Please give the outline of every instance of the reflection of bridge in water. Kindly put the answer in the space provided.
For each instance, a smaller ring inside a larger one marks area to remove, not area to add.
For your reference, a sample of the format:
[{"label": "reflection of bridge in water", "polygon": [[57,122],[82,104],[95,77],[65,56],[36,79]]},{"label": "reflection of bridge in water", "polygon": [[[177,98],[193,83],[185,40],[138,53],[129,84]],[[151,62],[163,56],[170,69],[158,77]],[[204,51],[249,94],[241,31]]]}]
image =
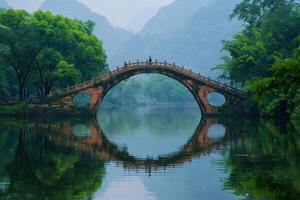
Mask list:
[{"label": "reflection of bridge in water", "polygon": [[[138,74],[153,73],[164,75],[176,80],[182,84],[191,92],[203,113],[207,113],[212,114],[219,113],[221,108],[223,109],[229,106],[233,106],[234,105],[241,109],[241,101],[245,99],[245,94],[241,91],[226,84],[213,80],[198,73],[194,73],[192,70],[188,70],[183,67],[179,67],[174,64],[170,64],[166,62],[156,62],[141,62],[129,63],[120,68],[119,68],[97,77],[92,80],[87,81],[80,84],[57,91],[51,94],[59,97],[60,104],[64,104],[66,108],[74,106],[74,97],[78,94],[88,94],[90,97],[88,105],[91,111],[96,111],[99,105],[107,93],[116,85],[122,81]],[[220,107],[217,107],[210,104],[208,100],[208,94],[215,92],[222,94],[225,98],[225,104]]]},{"label": "reflection of bridge in water", "polygon": [[[222,124],[218,119],[205,119],[201,121],[194,134],[184,146],[177,152],[155,158],[148,157],[143,159],[137,158],[129,154],[125,149],[121,149],[115,144],[109,141],[99,127],[97,123],[93,121],[86,124],[89,127],[90,135],[86,137],[76,137],[73,133],[73,125],[69,122],[52,125],[51,128],[55,134],[50,136],[50,140],[54,140],[58,143],[62,143],[66,145],[74,148],[77,150],[92,154],[92,155],[108,161],[113,161],[127,169],[133,170],[144,169],[150,171],[175,166],[189,162],[191,162],[194,157],[198,157],[203,155],[207,155],[213,150],[223,145],[232,134],[230,129],[225,127],[225,134],[222,138],[213,139],[208,136],[209,128],[217,124]],[[233,130],[236,131],[235,136],[238,130]]]}]

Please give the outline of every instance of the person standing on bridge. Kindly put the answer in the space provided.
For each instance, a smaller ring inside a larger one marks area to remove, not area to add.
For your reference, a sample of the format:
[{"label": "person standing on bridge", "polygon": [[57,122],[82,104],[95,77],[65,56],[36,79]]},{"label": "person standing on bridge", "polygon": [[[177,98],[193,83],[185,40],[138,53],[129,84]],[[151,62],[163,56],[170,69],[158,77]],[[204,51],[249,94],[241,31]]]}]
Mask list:
[{"label": "person standing on bridge", "polygon": [[152,64],[152,59],[150,55],[149,58],[149,64]]},{"label": "person standing on bridge", "polygon": [[127,62],[124,62],[124,67],[127,68],[128,67]]}]

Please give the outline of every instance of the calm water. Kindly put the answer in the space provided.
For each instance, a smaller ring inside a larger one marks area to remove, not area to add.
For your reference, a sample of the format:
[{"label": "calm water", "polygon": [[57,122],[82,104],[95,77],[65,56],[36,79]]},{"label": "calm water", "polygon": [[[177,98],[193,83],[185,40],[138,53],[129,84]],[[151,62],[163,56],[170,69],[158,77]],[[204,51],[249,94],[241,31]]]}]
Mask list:
[{"label": "calm water", "polygon": [[80,120],[49,122],[23,122],[11,120],[0,120],[0,199],[64,199],[135,200],[178,200],[191,199],[223,200],[230,199],[276,199],[281,200],[300,199],[300,123],[295,122],[284,126],[266,120],[254,121],[238,119],[201,119],[201,114],[197,107],[155,107],[148,106],[140,107],[100,108],[97,120],[86,121]]}]

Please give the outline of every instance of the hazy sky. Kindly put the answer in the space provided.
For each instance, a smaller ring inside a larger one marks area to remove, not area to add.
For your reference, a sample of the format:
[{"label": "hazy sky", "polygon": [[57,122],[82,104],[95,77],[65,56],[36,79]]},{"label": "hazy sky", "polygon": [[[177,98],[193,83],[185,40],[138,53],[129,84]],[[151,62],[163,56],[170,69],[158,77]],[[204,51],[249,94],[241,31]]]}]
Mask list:
[{"label": "hazy sky", "polygon": [[33,11],[37,9],[38,9],[38,8],[44,0],[6,0],[8,4],[14,8],[19,9],[24,9],[28,11]]},{"label": "hazy sky", "polygon": [[[103,15],[110,21],[113,25],[123,27],[131,26],[137,20],[134,18],[139,17],[143,19],[139,19],[140,23],[145,23],[150,18],[156,14],[159,8],[165,5],[169,4],[175,0],[79,0],[87,5],[90,9]],[[19,9],[24,9],[29,11],[33,11],[39,8],[39,7],[44,0],[6,0],[12,7]],[[148,12],[147,14],[143,14],[143,12]]]},{"label": "hazy sky", "polygon": [[[124,27],[125,26],[132,21],[134,17],[141,16],[142,16],[142,12],[143,12],[149,8],[153,14],[154,15],[155,15],[159,8],[170,3],[174,1],[175,0],[79,0],[83,2],[94,11],[98,12],[104,15],[105,16],[115,25]],[[152,9],[155,8],[157,9]]]}]

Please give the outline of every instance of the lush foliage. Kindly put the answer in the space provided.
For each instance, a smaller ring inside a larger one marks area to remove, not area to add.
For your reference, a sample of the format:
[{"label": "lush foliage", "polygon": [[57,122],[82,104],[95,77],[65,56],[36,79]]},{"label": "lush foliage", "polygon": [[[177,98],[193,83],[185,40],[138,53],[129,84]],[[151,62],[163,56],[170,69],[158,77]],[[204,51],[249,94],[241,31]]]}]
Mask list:
[{"label": "lush foliage", "polygon": [[225,188],[231,190],[238,196],[243,196],[247,199],[259,200],[260,199],[270,199],[279,200],[283,199],[294,200],[299,199],[300,193],[300,175],[299,177],[300,161],[299,157],[300,149],[300,135],[298,122],[282,127],[277,126],[272,122],[267,122],[257,123],[256,121],[254,126],[251,122],[243,127],[243,133],[245,134],[243,139],[232,142],[229,149],[225,155],[225,163],[226,169],[229,175],[225,180]]},{"label": "lush foliage", "polygon": [[[0,79],[1,89],[5,91],[7,90],[11,91],[11,96],[15,96],[16,86],[20,100],[32,94],[42,96],[47,96],[53,87],[64,87],[75,83],[76,82],[89,79],[96,75],[105,69],[106,57],[100,41],[93,34],[94,23],[89,21],[83,22],[54,15],[49,12],[36,12],[32,15],[24,11],[14,10],[4,10],[0,12]],[[2,78],[1,74],[5,74],[6,80]],[[8,82],[12,84],[5,84]]]},{"label": "lush foliage", "polygon": [[253,92],[254,99],[258,104],[264,114],[279,115],[289,115],[294,112],[299,103],[296,97],[299,95],[297,90],[300,86],[299,78],[300,74],[299,57],[300,13],[300,4],[293,1],[283,0],[244,0],[236,6],[231,16],[233,18],[235,17],[244,22],[245,29],[236,35],[233,40],[224,42],[224,50],[228,52],[228,56],[223,57],[224,64],[218,66],[217,68],[223,71],[221,77],[230,80],[235,85]]},{"label": "lush foliage", "polygon": [[0,66],[0,101],[1,99],[5,99],[5,96],[6,98],[9,92],[8,89],[8,80],[7,80],[5,71],[2,66],[1,68]]},{"label": "lush foliage", "polygon": [[12,104],[8,104],[0,105],[0,115],[19,115],[26,110],[27,106],[27,103],[25,102],[18,102],[20,103]]},{"label": "lush foliage", "polygon": [[260,79],[253,82],[250,87],[254,92],[254,98],[261,106],[265,112],[279,114],[287,112],[289,114],[295,113],[293,114],[297,115],[295,110],[299,109],[300,103],[300,46],[296,50],[292,57],[284,59],[278,59],[275,63],[270,69],[272,76],[267,78]]}]

